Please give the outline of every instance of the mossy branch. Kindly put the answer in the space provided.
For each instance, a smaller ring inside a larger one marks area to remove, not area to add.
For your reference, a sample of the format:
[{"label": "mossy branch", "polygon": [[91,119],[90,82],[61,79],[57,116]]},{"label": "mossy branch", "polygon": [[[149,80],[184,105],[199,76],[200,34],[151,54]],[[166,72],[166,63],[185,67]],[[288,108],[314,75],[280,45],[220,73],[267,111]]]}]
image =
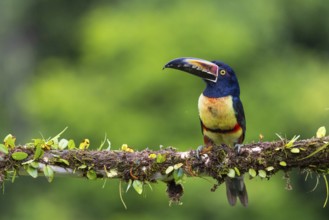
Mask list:
[{"label": "mossy branch", "polygon": [[260,142],[243,145],[239,151],[223,146],[215,146],[209,151],[200,154],[195,150],[180,152],[170,147],[164,149],[154,150],[147,149],[139,151],[133,151],[131,147],[126,146],[120,150],[90,150],[82,149],[60,150],[48,149],[43,145],[32,145],[10,146],[10,140],[1,145],[0,160],[0,178],[2,182],[16,175],[30,174],[34,178],[40,174],[45,175],[51,183],[54,176],[61,175],[74,176],[91,179],[104,178],[118,178],[125,182],[136,183],[134,187],[138,193],[138,185],[163,181],[168,184],[168,194],[171,200],[178,201],[183,193],[181,185],[186,177],[210,176],[218,181],[218,185],[222,183],[227,176],[232,177],[248,173],[250,177],[270,178],[275,173],[281,170],[285,172],[295,168],[321,174],[327,174],[329,170],[329,136],[321,138],[314,138],[296,141],[282,140],[270,142]]}]

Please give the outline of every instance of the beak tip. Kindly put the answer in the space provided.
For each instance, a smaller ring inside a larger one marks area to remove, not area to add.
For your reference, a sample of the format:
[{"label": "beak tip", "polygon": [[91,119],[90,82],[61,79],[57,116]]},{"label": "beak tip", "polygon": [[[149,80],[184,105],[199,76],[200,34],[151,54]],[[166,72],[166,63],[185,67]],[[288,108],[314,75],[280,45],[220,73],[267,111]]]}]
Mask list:
[{"label": "beak tip", "polygon": [[183,65],[184,67],[184,61],[186,58],[184,57],[182,58],[177,58],[170,61],[164,65],[163,69],[168,68],[178,69],[182,67]]},{"label": "beak tip", "polygon": [[211,62],[197,58],[185,57],[181,57],[183,58],[177,58],[171,61],[164,65],[163,69],[168,68],[170,68],[180,70],[200,77],[207,80],[215,82],[217,81],[217,76],[218,66]]},{"label": "beak tip", "polygon": [[161,69],[163,70],[167,68],[170,68],[174,66],[171,64],[171,62],[170,62],[166,64],[165,64],[163,68]]}]

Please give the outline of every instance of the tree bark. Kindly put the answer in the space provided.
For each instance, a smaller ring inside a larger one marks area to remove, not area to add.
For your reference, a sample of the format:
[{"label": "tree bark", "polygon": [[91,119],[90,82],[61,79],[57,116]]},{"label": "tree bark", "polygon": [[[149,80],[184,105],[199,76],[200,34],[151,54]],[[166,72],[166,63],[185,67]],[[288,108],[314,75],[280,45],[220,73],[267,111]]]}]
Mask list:
[{"label": "tree bark", "polygon": [[[44,175],[50,180],[59,175],[73,176],[92,179],[101,178],[118,178],[126,182],[152,183],[160,180],[168,184],[168,194],[171,200],[178,201],[183,192],[181,185],[185,177],[210,176],[218,181],[218,185],[222,183],[227,176],[232,177],[248,173],[251,178],[258,176],[262,178],[269,178],[275,173],[281,170],[285,172],[295,168],[321,174],[326,174],[329,168],[329,136],[321,138],[314,138],[296,141],[281,140],[270,142],[261,142],[246,144],[240,147],[240,151],[224,146],[214,146],[208,151],[203,150],[199,152],[195,150],[180,152],[171,147],[157,150],[147,149],[133,152],[130,146],[129,150],[52,150],[42,149],[42,154],[38,155],[36,147],[31,145],[11,147],[8,148],[8,153],[0,152],[0,178],[2,182],[16,175],[29,175],[36,177],[40,174]],[[17,152],[26,152],[25,159],[17,156]]]}]

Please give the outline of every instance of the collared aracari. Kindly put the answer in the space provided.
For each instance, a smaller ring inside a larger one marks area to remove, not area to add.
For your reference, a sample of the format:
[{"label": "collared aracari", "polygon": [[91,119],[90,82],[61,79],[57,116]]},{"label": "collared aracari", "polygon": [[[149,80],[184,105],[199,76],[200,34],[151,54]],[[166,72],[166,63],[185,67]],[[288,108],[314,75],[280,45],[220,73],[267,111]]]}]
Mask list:
[{"label": "collared aracari", "polygon": [[[244,139],[246,130],[246,124],[243,106],[239,97],[240,95],[240,90],[237,78],[232,68],[226,64],[218,61],[212,61],[212,62],[197,58],[192,58],[184,57],[175,59],[166,64],[163,68],[172,68],[187,72],[202,78],[206,83],[206,88],[200,96],[198,103],[199,117],[200,117],[202,133],[204,138],[204,147],[217,146],[224,144],[230,147],[235,147],[242,143]],[[235,205],[238,197],[243,206],[248,206],[248,197],[245,184],[244,185],[243,176],[232,178],[226,176],[226,189],[228,201],[231,206]]]}]

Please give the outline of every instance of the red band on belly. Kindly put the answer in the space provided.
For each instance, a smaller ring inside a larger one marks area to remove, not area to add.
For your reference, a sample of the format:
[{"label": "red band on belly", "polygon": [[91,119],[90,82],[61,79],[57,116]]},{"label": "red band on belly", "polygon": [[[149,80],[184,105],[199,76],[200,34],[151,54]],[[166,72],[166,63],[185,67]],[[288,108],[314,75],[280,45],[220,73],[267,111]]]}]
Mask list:
[{"label": "red band on belly", "polygon": [[216,128],[218,129],[213,129],[206,127],[203,123],[202,126],[204,130],[216,133],[234,133],[238,131],[240,128],[241,130],[241,126],[238,124],[237,124],[231,129],[224,129]]}]

